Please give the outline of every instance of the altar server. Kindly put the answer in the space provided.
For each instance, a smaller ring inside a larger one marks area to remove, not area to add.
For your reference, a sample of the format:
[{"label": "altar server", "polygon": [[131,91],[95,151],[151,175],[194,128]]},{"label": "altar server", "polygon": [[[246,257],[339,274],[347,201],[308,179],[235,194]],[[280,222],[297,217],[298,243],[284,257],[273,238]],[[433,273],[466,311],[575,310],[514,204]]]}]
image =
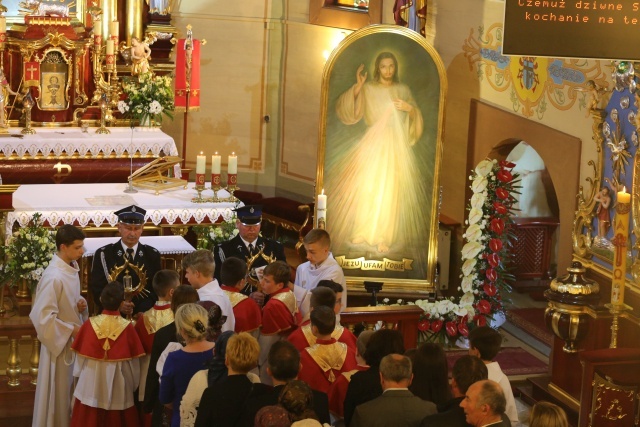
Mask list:
[{"label": "altar server", "polygon": [[[347,304],[347,290],[345,277],[341,267],[334,258],[330,251],[331,239],[329,233],[322,229],[313,229],[305,235],[303,243],[307,254],[308,261],[298,266],[296,273],[295,284],[309,291],[317,287],[318,283],[322,280],[331,280],[342,285],[343,290],[341,295],[342,309],[346,308]],[[306,311],[306,308],[302,302],[302,311]]]},{"label": "altar server", "polygon": [[76,262],[84,253],[83,244],[85,237],[82,231],[71,225],[64,225],[56,232],[56,242],[57,252],[44,272],[37,288],[30,316],[41,344],[39,369],[32,426],[37,427],[57,426],[62,427],[69,426],[71,406],[73,362],[74,358],[71,349],[71,344],[82,324],[88,317],[87,303],[80,295],[79,267]]},{"label": "altar server", "polygon": [[72,347],[76,353],[77,359],[73,374],[78,380],[74,395],[75,399],[71,420],[71,427],[111,426],[139,427],[138,411],[134,403],[134,391],[138,388],[140,379],[140,359],[145,353],[141,342],[131,322],[121,316],[118,309],[124,300],[123,284],[116,282],[110,282],[105,287],[101,295],[101,303],[104,308],[100,315],[92,317],[82,325]]},{"label": "altar server", "polygon": [[[119,221],[117,227],[121,238],[118,242],[104,246],[96,251],[93,260],[90,287],[98,313],[102,308],[99,301],[102,290],[108,282],[117,280],[123,283],[123,277],[128,274],[132,277],[132,282],[134,289],[139,285],[141,276],[145,277],[146,283],[143,290],[133,298],[132,302],[125,301],[120,308],[121,313],[128,314],[144,312],[152,308],[157,298],[152,286],[152,281],[155,273],[161,269],[161,256],[157,249],[139,242],[144,226],[146,210],[134,205],[132,205],[115,212]],[[132,267],[123,268],[116,277],[109,277],[115,273],[115,269],[120,268],[125,264],[126,259]]]}]

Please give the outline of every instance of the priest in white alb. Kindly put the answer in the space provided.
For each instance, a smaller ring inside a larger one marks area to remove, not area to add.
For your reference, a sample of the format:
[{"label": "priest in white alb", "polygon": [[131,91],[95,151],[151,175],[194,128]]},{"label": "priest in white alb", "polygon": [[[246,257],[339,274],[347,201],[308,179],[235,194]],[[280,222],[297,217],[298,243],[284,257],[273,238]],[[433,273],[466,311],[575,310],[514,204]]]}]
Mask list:
[{"label": "priest in white alb", "polygon": [[71,410],[71,399],[73,391],[73,368],[75,357],[71,349],[71,344],[82,324],[88,317],[87,303],[80,293],[79,269],[76,260],[82,257],[84,250],[83,244],[85,237],[82,231],[71,225],[63,225],[56,233],[56,241],[57,253],[53,257],[39,282],[33,302],[30,318],[35,328],[41,347],[32,426],[36,427],[69,427]]}]

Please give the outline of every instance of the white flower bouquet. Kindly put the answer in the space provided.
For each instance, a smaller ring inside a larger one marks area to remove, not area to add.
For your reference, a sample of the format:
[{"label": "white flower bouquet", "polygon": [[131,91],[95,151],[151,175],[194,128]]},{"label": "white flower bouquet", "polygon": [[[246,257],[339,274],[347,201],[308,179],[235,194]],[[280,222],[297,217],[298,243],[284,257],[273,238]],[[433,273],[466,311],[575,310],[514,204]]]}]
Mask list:
[{"label": "white flower bouquet", "polygon": [[122,86],[125,95],[125,99],[119,101],[117,105],[119,111],[123,116],[132,118],[142,123],[152,120],[155,122],[161,122],[164,114],[173,120],[173,112],[175,108],[173,91],[171,85],[171,78],[168,76],[155,76],[151,73],[143,73],[124,82]]}]

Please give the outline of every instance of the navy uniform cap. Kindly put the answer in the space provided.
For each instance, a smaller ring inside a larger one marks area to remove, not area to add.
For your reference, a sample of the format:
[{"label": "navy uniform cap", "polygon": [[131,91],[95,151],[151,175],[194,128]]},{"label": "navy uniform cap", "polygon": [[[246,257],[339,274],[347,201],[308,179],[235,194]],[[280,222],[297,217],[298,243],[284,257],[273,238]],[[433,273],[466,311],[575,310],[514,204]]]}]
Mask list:
[{"label": "navy uniform cap", "polygon": [[262,205],[247,205],[245,206],[234,209],[237,215],[238,220],[245,225],[256,225],[261,223],[262,217]]},{"label": "navy uniform cap", "polygon": [[118,217],[119,223],[138,225],[144,224],[145,218],[146,210],[143,209],[135,205],[132,205],[114,212]]}]

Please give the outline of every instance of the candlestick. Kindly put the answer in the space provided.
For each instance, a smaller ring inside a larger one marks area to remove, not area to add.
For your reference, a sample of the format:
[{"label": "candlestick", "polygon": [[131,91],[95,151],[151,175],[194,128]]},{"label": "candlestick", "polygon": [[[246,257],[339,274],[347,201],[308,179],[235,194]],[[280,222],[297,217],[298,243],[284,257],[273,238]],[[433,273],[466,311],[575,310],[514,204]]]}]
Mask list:
[{"label": "candlestick", "polygon": [[102,37],[102,21],[100,20],[95,20],[93,24],[93,32],[94,36],[98,36]]},{"label": "candlestick", "polygon": [[324,193],[324,188],[321,194],[317,195],[316,210],[316,228],[322,229],[326,229],[326,215],[327,197]]},{"label": "candlestick", "polygon": [[317,208],[320,209],[325,210],[326,208],[327,201],[327,197],[324,193],[324,189],[323,189],[321,194],[318,195],[317,200]]},{"label": "candlestick", "polygon": [[0,16],[0,31],[1,33],[5,33],[6,31],[6,17],[2,16]]},{"label": "candlestick", "polygon": [[117,48],[119,41],[119,23],[116,19],[110,23],[110,29],[109,27],[110,33],[110,38],[114,40],[114,43]]},{"label": "candlestick", "polygon": [[213,156],[212,154],[212,173],[215,174],[220,174],[221,172],[221,157],[218,153],[217,150]]},{"label": "candlestick", "polygon": [[206,161],[206,156],[203,155],[203,152],[199,152],[201,153],[197,156],[196,167],[196,178],[195,187],[197,191],[198,189],[200,199],[200,192],[204,189],[205,183]]},{"label": "candlestick", "polygon": [[228,156],[228,174],[237,174],[237,157],[233,151],[232,154]]},{"label": "candlestick", "polygon": [[626,278],[626,269],[627,251],[629,232],[629,222],[630,202],[631,196],[624,187],[623,190],[617,193],[617,196],[615,209],[616,213],[613,226],[614,234],[612,241],[614,248],[613,275],[611,294],[611,304],[616,305],[624,305],[624,294]]}]

